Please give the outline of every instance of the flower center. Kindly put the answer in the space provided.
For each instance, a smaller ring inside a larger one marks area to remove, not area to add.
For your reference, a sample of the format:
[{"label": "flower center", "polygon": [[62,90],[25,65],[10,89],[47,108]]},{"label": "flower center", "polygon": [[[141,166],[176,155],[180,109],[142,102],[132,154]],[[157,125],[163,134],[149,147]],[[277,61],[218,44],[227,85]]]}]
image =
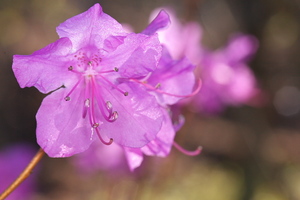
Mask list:
[{"label": "flower center", "polygon": [[86,54],[80,52],[75,55],[76,64],[67,68],[70,72],[78,74],[78,81],[72,88],[65,98],[66,101],[71,101],[73,92],[79,90],[84,90],[84,99],[83,104],[82,117],[84,118],[88,117],[92,131],[92,132],[96,132],[99,138],[103,143],[108,145],[112,143],[114,139],[110,138],[108,142],[104,140],[99,130],[99,126],[105,122],[101,120],[99,115],[100,113],[107,122],[111,123],[118,119],[118,112],[113,110],[113,106],[111,102],[106,100],[103,95],[105,90],[113,88],[120,92],[125,96],[128,96],[128,92],[120,90],[111,80],[111,76],[109,74],[118,72],[118,68],[114,68],[110,70],[101,70],[101,63],[102,59],[96,54],[88,57]]}]

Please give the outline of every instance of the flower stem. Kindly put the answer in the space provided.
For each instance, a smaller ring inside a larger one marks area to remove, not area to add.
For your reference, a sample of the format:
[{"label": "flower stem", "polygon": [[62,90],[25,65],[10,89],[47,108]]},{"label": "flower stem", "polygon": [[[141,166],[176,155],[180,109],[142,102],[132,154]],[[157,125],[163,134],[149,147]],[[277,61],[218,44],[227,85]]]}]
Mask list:
[{"label": "flower stem", "polygon": [[19,186],[32,172],[32,171],[34,168],[38,163],[44,155],[46,153],[41,149],[39,149],[39,150],[27,166],[15,181],[0,195],[0,200],[3,200]]}]

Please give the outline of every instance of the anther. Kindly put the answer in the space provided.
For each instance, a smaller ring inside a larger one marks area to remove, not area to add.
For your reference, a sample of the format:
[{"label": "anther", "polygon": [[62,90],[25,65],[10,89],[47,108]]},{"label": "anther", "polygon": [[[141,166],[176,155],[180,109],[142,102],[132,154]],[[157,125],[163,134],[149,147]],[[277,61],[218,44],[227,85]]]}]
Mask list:
[{"label": "anther", "polygon": [[67,101],[70,101],[72,99],[68,96],[64,98],[66,102]]},{"label": "anther", "polygon": [[115,110],[112,114],[112,120],[115,121],[118,117],[118,112],[116,111]]},{"label": "anther", "polygon": [[124,96],[128,96],[129,93],[126,91],[125,93],[124,91]]},{"label": "anther", "polygon": [[99,125],[99,123],[94,123],[92,126],[93,128],[97,128]]},{"label": "anther", "polygon": [[85,100],[84,103],[85,106],[88,107],[90,106],[90,99],[89,98]]},{"label": "anther", "polygon": [[154,87],[157,89],[161,87],[161,84],[159,83]]},{"label": "anther", "polygon": [[74,70],[73,69],[73,66],[69,66],[68,69],[70,71]]},{"label": "anther", "polygon": [[107,109],[111,110],[112,108],[112,103],[109,101],[107,101],[106,104]]},{"label": "anther", "polygon": [[90,67],[92,65],[92,61],[89,61],[88,64]]},{"label": "anther", "polygon": [[116,66],[114,69],[115,72],[118,72],[119,70]]},{"label": "anther", "polygon": [[113,143],[113,139],[111,137],[110,140],[106,145],[111,145]]}]

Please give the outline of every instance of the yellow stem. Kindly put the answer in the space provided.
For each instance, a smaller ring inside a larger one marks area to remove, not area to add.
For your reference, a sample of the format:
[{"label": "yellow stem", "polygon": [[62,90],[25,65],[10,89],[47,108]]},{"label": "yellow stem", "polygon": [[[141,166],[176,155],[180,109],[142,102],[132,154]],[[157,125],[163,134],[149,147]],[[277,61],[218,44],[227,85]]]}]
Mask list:
[{"label": "yellow stem", "polygon": [[3,200],[19,186],[31,173],[34,168],[44,155],[46,153],[41,149],[39,149],[39,150],[27,166],[15,181],[0,195],[0,200]]}]

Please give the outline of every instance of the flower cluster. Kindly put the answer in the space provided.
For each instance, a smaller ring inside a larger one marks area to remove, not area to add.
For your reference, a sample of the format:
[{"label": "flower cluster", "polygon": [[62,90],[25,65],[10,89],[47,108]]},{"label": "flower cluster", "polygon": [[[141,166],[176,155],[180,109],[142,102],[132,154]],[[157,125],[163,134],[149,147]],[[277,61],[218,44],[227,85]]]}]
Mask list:
[{"label": "flower cluster", "polygon": [[[228,106],[235,106],[243,104],[251,104],[250,101],[257,97],[260,92],[257,86],[254,74],[250,69],[247,64],[251,57],[256,51],[258,47],[258,41],[252,35],[235,34],[229,41],[226,47],[213,51],[206,48],[201,45],[202,30],[200,25],[195,22],[188,22],[184,24],[180,23],[173,11],[169,9],[168,12],[172,22],[170,28],[158,31],[160,41],[170,50],[172,55],[177,58],[181,58],[185,56],[190,59],[193,64],[197,65],[197,76],[201,79],[202,83],[201,92],[194,96],[192,100],[193,108],[195,111],[206,114],[217,114],[224,110]],[[153,16],[157,11],[157,10],[152,13]]]},{"label": "flower cluster", "polygon": [[201,149],[191,152],[185,150],[174,142],[175,135],[184,122],[182,116],[173,110],[183,98],[193,96],[192,101],[194,110],[204,113],[219,113],[228,105],[240,105],[248,102],[257,94],[256,81],[253,74],[246,63],[255,52],[258,46],[257,40],[253,36],[239,34],[231,38],[226,47],[213,51],[207,49],[201,46],[202,29],[197,22],[180,23],[172,11],[154,11],[149,25],[140,34],[129,31],[114,19],[103,12],[100,4],[96,4],[87,11],[71,18],[61,24],[56,28],[60,39],[30,55],[15,55],[13,59],[13,70],[21,88],[35,86],[40,92],[48,94],[43,101],[36,116],[37,122],[37,140],[42,149],[51,157],[66,157],[81,153],[78,163],[86,168],[113,168],[121,159],[121,155],[125,155],[130,169],[133,170],[141,164],[144,155],[166,157],[173,146],[188,155],[196,155],[200,153]]},{"label": "flower cluster", "polygon": [[[170,22],[168,14],[162,10],[142,33],[132,33],[127,31],[115,20],[103,12],[100,4],[96,4],[87,11],[69,19],[57,27],[57,32],[60,38],[55,42],[29,55],[15,55],[13,59],[13,70],[21,88],[35,86],[40,92],[49,94],[43,101],[36,116],[37,124],[37,139],[38,143],[50,157],[68,157],[88,150],[92,143],[98,144],[94,140],[101,141],[108,149],[113,142],[124,149],[126,153],[130,168],[133,169],[140,165],[144,154],[149,155],[166,156],[172,147],[177,125],[171,119],[172,114],[169,106],[174,104],[183,98],[193,95],[198,92],[199,86],[193,73],[194,67],[185,57],[174,61],[166,48],[162,46],[156,33],[160,29],[166,27]],[[198,154],[201,150],[197,150],[194,154]]]}]

